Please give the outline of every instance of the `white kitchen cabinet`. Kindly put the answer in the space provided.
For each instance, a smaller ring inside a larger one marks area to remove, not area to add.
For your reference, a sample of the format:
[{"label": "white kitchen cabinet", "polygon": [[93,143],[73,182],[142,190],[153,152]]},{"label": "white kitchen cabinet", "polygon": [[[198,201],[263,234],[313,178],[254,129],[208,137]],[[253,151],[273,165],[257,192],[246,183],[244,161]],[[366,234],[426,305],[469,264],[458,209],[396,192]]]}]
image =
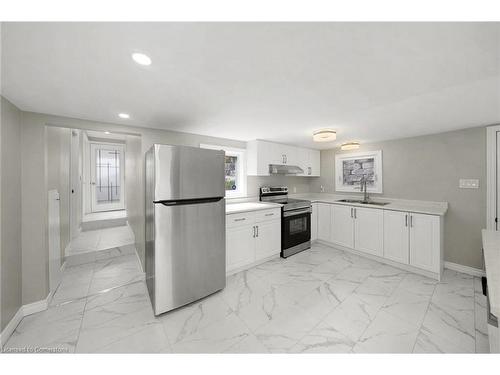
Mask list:
[{"label": "white kitchen cabinet", "polygon": [[317,203],[317,239],[330,242],[331,240],[331,209],[332,205],[327,203]]},{"label": "white kitchen cabinet", "polygon": [[354,235],[353,212],[353,208],[349,206],[345,205],[337,205],[333,204],[331,212],[331,242],[343,246],[353,248],[354,246]]},{"label": "white kitchen cabinet", "polygon": [[433,272],[439,273],[441,267],[440,263],[441,257],[440,250],[441,246],[440,221],[439,216],[422,214],[409,213],[410,243],[410,265]]},{"label": "white kitchen cabinet", "polygon": [[409,213],[396,211],[384,211],[384,257],[397,262],[405,264],[409,264]]},{"label": "white kitchen cabinet", "polygon": [[255,241],[253,235],[254,229],[254,225],[245,225],[243,226],[226,229],[226,270],[229,271],[236,269],[255,262]]},{"label": "white kitchen cabinet", "polygon": [[354,217],[354,249],[377,256],[383,256],[384,250],[383,246],[384,234],[384,218],[383,211],[378,209],[354,207],[353,209]]},{"label": "white kitchen cabinet", "polygon": [[318,150],[309,150],[309,160],[311,171],[310,176],[315,177],[321,176],[320,175],[320,151]]},{"label": "white kitchen cabinet", "polygon": [[312,210],[311,215],[311,241],[314,241],[318,239],[318,203],[312,203],[311,206]]},{"label": "white kitchen cabinet", "polygon": [[296,165],[302,168],[305,172],[297,176],[320,176],[320,151],[283,144],[257,140],[247,142],[247,174],[253,176],[269,176],[269,164],[290,165]]},{"label": "white kitchen cabinet", "polygon": [[398,264],[416,272],[420,271],[425,275],[440,278],[443,264],[442,253],[443,248],[442,239],[443,224],[442,217],[438,215],[413,213],[404,211],[397,211],[379,208],[353,206],[330,203],[317,203],[316,216],[317,239],[376,257],[382,261],[386,258],[389,264]]},{"label": "white kitchen cabinet", "polygon": [[281,219],[279,220],[273,220],[265,222],[256,223],[256,241],[255,258],[256,260],[268,258],[269,257],[280,253],[281,249]]},{"label": "white kitchen cabinet", "polygon": [[309,174],[310,160],[310,150],[305,148],[298,148],[297,152],[298,158],[297,156],[298,162],[298,166],[303,169],[304,172],[300,174],[296,174],[299,176],[308,176]]},{"label": "white kitchen cabinet", "polygon": [[230,214],[226,216],[226,272],[230,273],[250,267],[262,261],[275,255],[279,255],[281,251],[281,208],[272,209]]}]

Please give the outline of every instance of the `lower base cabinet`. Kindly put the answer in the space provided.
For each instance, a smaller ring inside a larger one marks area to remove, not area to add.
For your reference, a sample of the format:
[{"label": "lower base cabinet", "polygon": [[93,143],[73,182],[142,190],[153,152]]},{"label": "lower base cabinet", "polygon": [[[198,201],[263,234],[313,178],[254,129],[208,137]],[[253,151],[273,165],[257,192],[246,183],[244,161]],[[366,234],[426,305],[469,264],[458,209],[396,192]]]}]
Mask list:
[{"label": "lower base cabinet", "polygon": [[255,262],[255,241],[253,237],[253,226],[243,226],[227,229],[226,232],[226,271],[239,268],[251,263]]},{"label": "lower base cabinet", "polygon": [[311,241],[314,241],[318,239],[318,203],[312,203],[311,206],[312,210],[311,215]]},{"label": "lower base cabinet", "polygon": [[281,253],[281,220],[272,220],[265,222],[257,222],[256,224],[255,253],[255,261],[267,258],[274,255]]},{"label": "lower base cabinet", "polygon": [[240,213],[236,214],[231,214],[226,216],[226,272],[230,273],[237,270],[242,270],[255,264],[255,263],[270,257],[281,254],[281,213],[279,208],[264,211]]},{"label": "lower base cabinet", "polygon": [[354,206],[318,202],[316,215],[317,239],[364,253],[430,272],[435,275],[440,276],[442,267],[442,232],[443,224],[441,216],[400,211],[393,211],[385,209]]},{"label": "lower base cabinet", "polygon": [[354,248],[359,251],[378,256],[383,256],[384,252],[384,218],[383,211],[379,209],[363,208],[356,207],[354,210]]},{"label": "lower base cabinet", "polygon": [[405,264],[409,264],[409,235],[408,218],[409,214],[407,212],[389,211],[384,211],[384,257],[393,261]]},{"label": "lower base cabinet", "polygon": [[410,265],[433,272],[440,272],[441,266],[441,233],[440,220],[439,216],[411,213],[409,216]]}]

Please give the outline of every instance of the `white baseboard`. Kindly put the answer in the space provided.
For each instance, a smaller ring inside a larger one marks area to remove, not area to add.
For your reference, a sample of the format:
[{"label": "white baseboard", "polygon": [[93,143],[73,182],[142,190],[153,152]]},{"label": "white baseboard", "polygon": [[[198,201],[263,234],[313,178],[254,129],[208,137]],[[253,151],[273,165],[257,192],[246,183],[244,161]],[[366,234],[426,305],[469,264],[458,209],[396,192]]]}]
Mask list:
[{"label": "white baseboard", "polygon": [[474,276],[479,277],[485,276],[485,271],[483,270],[467,266],[461,265],[456,263],[445,261],[444,263],[444,267],[451,270],[467,274]]},{"label": "white baseboard", "polygon": [[44,300],[38,301],[30,304],[22,305],[18,310],[14,316],[0,334],[0,338],[1,348],[5,344],[17,327],[23,318],[32,314],[47,310],[49,302],[51,297],[51,292]]},{"label": "white baseboard", "polygon": [[0,347],[3,347],[12,334],[13,333],[24,316],[23,313],[23,306],[21,306],[13,317],[9,322],[2,332],[0,334]]},{"label": "white baseboard", "polygon": [[49,293],[49,295],[43,300],[42,300],[25,305],[22,306],[23,316],[27,316],[32,314],[46,310],[48,307],[49,302],[51,297],[51,293]]}]

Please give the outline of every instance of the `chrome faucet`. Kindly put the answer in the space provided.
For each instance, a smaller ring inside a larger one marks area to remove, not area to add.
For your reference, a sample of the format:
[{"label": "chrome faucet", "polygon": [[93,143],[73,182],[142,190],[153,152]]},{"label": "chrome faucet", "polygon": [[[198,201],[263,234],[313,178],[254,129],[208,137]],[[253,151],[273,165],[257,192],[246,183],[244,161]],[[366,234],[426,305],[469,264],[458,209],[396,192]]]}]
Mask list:
[{"label": "chrome faucet", "polygon": [[365,193],[364,194],[363,199],[363,203],[367,203],[369,202],[369,198],[367,190],[367,185],[368,179],[366,175],[365,175],[361,178],[360,183],[360,191]]}]

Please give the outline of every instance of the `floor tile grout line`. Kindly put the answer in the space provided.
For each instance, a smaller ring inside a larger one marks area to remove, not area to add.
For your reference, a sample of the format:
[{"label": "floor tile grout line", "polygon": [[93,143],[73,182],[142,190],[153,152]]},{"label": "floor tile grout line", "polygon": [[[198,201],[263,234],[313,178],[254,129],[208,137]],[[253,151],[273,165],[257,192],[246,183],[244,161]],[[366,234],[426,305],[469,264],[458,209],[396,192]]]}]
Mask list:
[{"label": "floor tile grout line", "polygon": [[[408,275],[409,273],[405,271],[402,272],[406,272],[406,273],[405,277],[400,280],[397,286],[391,294],[387,296],[384,302],[380,308],[377,311],[374,316],[367,325],[363,331],[359,336],[352,348],[354,351],[354,347],[358,344],[360,339],[368,329],[373,323],[382,309],[382,308],[392,295],[402,282]],[[356,288],[353,293],[355,293],[355,291],[359,288]],[[388,265],[391,267],[393,266]]]},{"label": "floor tile grout line", "polygon": [[420,334],[427,315],[429,311],[430,306],[438,284],[439,284],[439,282],[435,284],[431,295],[428,301],[427,308],[420,325],[417,334],[417,336],[413,345],[412,349],[412,353],[414,353],[415,347],[418,340],[418,337]]}]

